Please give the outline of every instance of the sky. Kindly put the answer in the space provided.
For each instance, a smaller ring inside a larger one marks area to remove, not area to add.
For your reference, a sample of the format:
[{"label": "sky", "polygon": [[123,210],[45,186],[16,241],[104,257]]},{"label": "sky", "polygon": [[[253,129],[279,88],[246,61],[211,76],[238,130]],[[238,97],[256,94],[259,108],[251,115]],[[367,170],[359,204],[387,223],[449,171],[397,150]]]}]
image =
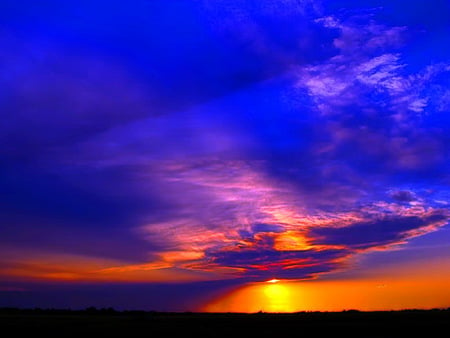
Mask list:
[{"label": "sky", "polygon": [[443,0],[387,1],[255,0],[221,0],[43,1],[1,1],[0,5],[0,306],[81,308],[89,306],[169,311],[281,311],[450,307],[450,135],[450,2]]}]

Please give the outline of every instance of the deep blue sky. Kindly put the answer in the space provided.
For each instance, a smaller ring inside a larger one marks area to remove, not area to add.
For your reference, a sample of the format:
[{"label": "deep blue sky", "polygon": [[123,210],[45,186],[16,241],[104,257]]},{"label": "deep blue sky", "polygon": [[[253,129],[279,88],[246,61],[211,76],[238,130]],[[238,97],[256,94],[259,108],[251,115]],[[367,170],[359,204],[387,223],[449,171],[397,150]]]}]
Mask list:
[{"label": "deep blue sky", "polygon": [[[104,283],[113,307],[144,307],[136,297],[125,297],[133,282],[167,296],[148,300],[149,308],[192,310],[194,290],[217,290],[230,285],[273,278],[302,279],[318,278],[343,269],[351,275],[357,261],[367,269],[387,260],[401,265],[415,260],[419,249],[423,258],[448,257],[450,104],[450,2],[443,0],[402,2],[398,1],[240,0],[166,0],[114,2],[112,1],[3,1],[0,5],[0,191],[0,292],[4,292],[8,305],[51,306],[49,285],[56,285],[62,306],[83,306],[73,300],[71,292],[84,292],[85,298],[103,306],[102,296],[94,290]],[[26,297],[10,290],[31,291]]]}]

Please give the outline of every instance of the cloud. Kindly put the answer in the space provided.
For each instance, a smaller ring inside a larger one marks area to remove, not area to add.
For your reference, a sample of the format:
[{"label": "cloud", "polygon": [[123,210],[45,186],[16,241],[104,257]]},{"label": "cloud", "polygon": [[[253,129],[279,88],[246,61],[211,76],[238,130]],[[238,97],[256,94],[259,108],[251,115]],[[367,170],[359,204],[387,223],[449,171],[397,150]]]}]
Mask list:
[{"label": "cloud", "polygon": [[330,157],[345,156],[347,161],[352,157],[341,152],[358,149],[355,155],[360,161],[364,156],[374,169],[405,171],[425,171],[443,165],[443,149],[445,141],[440,131],[431,132],[423,123],[423,116],[435,112],[442,106],[442,99],[431,93],[430,87],[442,92],[442,76],[448,72],[448,65],[441,63],[427,65],[415,73],[408,70],[408,59],[400,53],[400,47],[406,43],[407,27],[391,27],[378,24],[368,17],[340,19],[334,17],[327,17],[316,20],[325,26],[340,32],[334,43],[340,52],[326,61],[297,68],[297,86],[300,91],[306,91],[314,104],[314,109],[323,116],[322,128],[329,134],[330,140],[323,143],[318,149],[322,154],[328,153]]},{"label": "cloud", "polygon": [[399,51],[402,46],[406,44],[408,33],[407,27],[391,27],[378,24],[368,16],[364,17],[341,19],[331,16],[318,19],[316,21],[331,29],[339,31],[339,36],[334,39],[334,45],[339,50],[338,54],[323,62],[298,68],[298,86],[307,90],[316,103],[318,109],[324,114],[341,115],[348,105],[356,105],[362,110],[374,109],[386,112],[395,117],[397,121],[409,119],[411,114],[424,113],[432,103],[426,89],[435,81],[437,76],[448,71],[448,65],[440,63],[429,65],[416,74],[406,71],[407,64]]},{"label": "cloud", "polygon": [[92,55],[84,55],[80,51],[65,47],[44,38],[20,38],[12,34],[1,32],[0,43],[3,51],[0,55],[4,75],[0,80],[0,86],[6,90],[7,100],[2,106],[3,116],[8,122],[2,126],[2,142],[5,146],[5,150],[18,157],[23,151],[33,152],[43,147],[47,150],[75,142],[117,125],[155,112],[146,110],[151,106],[151,95],[145,85],[136,80],[123,66]]},{"label": "cloud", "polygon": [[398,191],[394,191],[390,192],[390,196],[394,199],[401,202],[409,202],[414,201],[417,199],[414,193],[410,191],[404,190],[396,190]]},{"label": "cloud", "polygon": [[347,247],[351,249],[383,248],[390,245],[401,243],[417,234],[420,230],[433,228],[445,225],[448,219],[448,215],[442,213],[441,211],[425,213],[422,217],[414,216],[386,216],[380,219],[368,220],[369,221],[358,222],[346,227],[326,227],[313,229],[311,235],[316,238],[316,242],[331,245],[339,244]]},{"label": "cloud", "polygon": [[203,7],[207,14],[207,19],[220,37],[230,46],[238,45],[240,49],[251,55],[255,66],[262,66],[261,71],[265,78],[280,74],[285,72],[295,65],[329,57],[335,52],[332,44],[334,33],[315,22],[314,18],[320,17],[322,10],[322,1],[312,0],[288,0],[273,2],[263,2],[254,0],[246,1],[239,0],[225,1],[218,1],[202,0]]},{"label": "cloud", "polygon": [[[396,203],[374,202],[354,211],[327,212],[319,208],[313,209],[302,201],[305,197],[293,186],[281,187],[262,175],[255,165],[239,162],[211,163],[203,162],[201,166],[172,166],[176,170],[171,172],[165,171],[171,181],[182,185],[188,199],[183,196],[174,196],[172,200],[180,200],[177,209],[165,222],[153,222],[141,228],[141,232],[151,241],[159,242],[162,250],[194,253],[191,257],[173,263],[180,268],[202,271],[222,271],[227,268],[225,274],[237,277],[259,279],[271,276],[283,278],[312,278],[320,274],[344,267],[350,257],[368,250],[388,250],[405,243],[412,238],[435,230],[447,224],[449,214],[443,209],[429,208],[422,202],[410,206]],[[413,196],[412,192],[396,194],[396,201],[403,203],[405,198]]]}]

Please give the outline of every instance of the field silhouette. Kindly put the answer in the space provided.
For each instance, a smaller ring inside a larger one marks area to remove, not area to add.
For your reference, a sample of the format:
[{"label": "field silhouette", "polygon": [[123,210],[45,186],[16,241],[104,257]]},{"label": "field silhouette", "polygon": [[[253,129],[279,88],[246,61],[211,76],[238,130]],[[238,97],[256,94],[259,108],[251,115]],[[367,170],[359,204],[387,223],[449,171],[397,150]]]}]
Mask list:
[{"label": "field silhouette", "polygon": [[8,308],[0,309],[0,324],[4,332],[12,332],[16,334],[31,332],[35,335],[42,334],[60,336],[78,336],[82,337],[96,335],[107,336],[142,337],[304,337],[412,337],[448,333],[450,328],[450,309],[367,312],[352,310],[340,312],[303,312],[286,314],[262,313],[249,314],[233,313],[176,313],[145,311],[116,311],[112,308],[98,309],[92,307],[85,310],[29,309],[18,309]]}]

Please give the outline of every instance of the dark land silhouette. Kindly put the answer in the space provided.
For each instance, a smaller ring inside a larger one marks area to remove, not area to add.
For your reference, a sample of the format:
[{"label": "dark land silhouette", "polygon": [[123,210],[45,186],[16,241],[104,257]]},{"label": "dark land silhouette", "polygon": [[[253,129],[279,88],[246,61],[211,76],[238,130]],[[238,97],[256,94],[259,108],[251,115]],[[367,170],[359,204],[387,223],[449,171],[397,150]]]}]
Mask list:
[{"label": "dark land silhouette", "polygon": [[355,310],[339,312],[304,312],[284,314],[264,313],[245,314],[241,313],[178,313],[147,311],[117,311],[111,308],[105,309],[97,309],[92,307],[83,310],[39,309],[24,309],[6,308],[0,309],[0,324],[4,332],[12,332],[16,334],[31,332],[35,335],[42,334],[59,336],[74,335],[82,337],[95,335],[132,337],[136,336],[155,337],[301,337],[420,337],[440,336],[448,334],[450,327],[450,309],[362,312]]}]

